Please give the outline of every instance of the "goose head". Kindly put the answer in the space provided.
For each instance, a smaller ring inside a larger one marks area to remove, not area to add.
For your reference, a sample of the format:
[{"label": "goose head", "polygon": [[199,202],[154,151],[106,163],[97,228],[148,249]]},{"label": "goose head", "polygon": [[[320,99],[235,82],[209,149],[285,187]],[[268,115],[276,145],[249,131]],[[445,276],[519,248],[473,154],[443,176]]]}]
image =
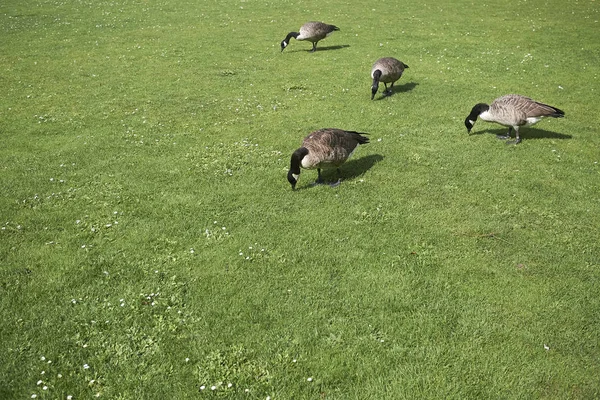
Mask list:
[{"label": "goose head", "polygon": [[288,172],[287,177],[288,181],[291,185],[292,186],[292,190],[295,190],[295,187],[298,181],[300,173],[300,172],[299,168],[298,171],[292,171],[292,169],[291,168]]},{"label": "goose head", "polygon": [[291,39],[292,38],[293,38],[297,39],[300,34],[297,32],[291,32],[287,34],[284,40],[283,39],[280,45],[281,45],[281,53],[287,47]]},{"label": "goose head", "polygon": [[291,157],[290,164],[290,168],[287,175],[288,182],[292,185],[292,190],[294,190],[299,178],[302,160],[309,152],[306,147],[302,147],[293,152]]},{"label": "goose head", "polygon": [[477,103],[472,109],[470,113],[465,120],[464,125],[465,123],[465,125],[467,129],[469,135],[476,121],[480,114],[481,114],[489,109],[489,105],[482,103]]},{"label": "goose head", "polygon": [[381,70],[375,70],[372,75],[373,79],[373,81],[371,89],[371,94],[372,92],[371,99],[373,100],[378,90],[379,83],[379,79],[380,79],[382,74]]}]

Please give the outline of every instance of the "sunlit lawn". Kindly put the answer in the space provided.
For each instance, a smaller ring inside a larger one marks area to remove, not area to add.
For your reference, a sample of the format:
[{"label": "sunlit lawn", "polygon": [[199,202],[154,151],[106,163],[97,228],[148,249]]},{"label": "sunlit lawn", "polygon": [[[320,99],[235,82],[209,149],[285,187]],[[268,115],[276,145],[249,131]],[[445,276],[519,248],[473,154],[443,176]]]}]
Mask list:
[{"label": "sunlit lawn", "polygon": [[[9,1],[0,5],[0,328],[0,399],[147,399],[221,398],[278,399],[476,399],[499,398],[591,399],[600,397],[600,271],[600,133],[597,114],[600,5],[595,2],[380,2],[376,3],[219,1],[115,1],[107,2]],[[341,170],[345,179],[339,187],[312,186],[317,171],[303,171],[295,193],[285,179],[290,156],[308,133],[327,126],[370,133],[370,139]],[[473,105],[510,93],[527,95],[566,111],[566,117],[521,129],[522,144],[509,146],[494,138],[506,128],[479,121],[470,137],[462,123]],[[394,56],[409,65],[392,96],[370,100],[370,65],[382,56]],[[314,54],[310,43],[293,40],[282,54],[279,41],[308,20],[321,20],[341,28],[319,44]]]}]

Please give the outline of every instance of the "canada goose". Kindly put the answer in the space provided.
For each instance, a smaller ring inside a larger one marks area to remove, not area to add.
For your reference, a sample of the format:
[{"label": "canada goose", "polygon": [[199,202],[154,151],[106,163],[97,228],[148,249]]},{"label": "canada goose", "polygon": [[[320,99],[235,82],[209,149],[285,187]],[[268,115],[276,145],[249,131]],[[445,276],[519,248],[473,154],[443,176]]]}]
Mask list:
[{"label": "canada goose", "polygon": [[307,169],[317,169],[318,175],[317,183],[323,183],[321,172],[321,168],[337,168],[339,180],[331,186],[335,186],[341,182],[341,177],[340,166],[350,157],[358,145],[369,143],[369,138],[365,137],[363,133],[332,128],[325,128],[313,132],[304,138],[302,146],[293,153],[291,157],[290,168],[288,172],[287,178],[294,190],[300,174],[300,167]]},{"label": "canada goose", "polygon": [[513,94],[509,94],[496,99],[489,105],[482,103],[476,104],[472,109],[465,122],[469,135],[474,125],[478,116],[484,121],[493,122],[510,127],[506,136],[497,136],[502,139],[508,139],[514,127],[516,134],[516,144],[520,143],[519,128],[522,126],[529,126],[534,124],[546,117],[562,118],[565,114],[562,110],[533,100],[524,96]]},{"label": "canada goose", "polygon": [[[391,94],[391,89],[396,81],[400,79],[404,71],[404,69],[409,68],[406,64],[392,57],[385,57],[377,60],[374,64],[371,71],[371,77],[373,78],[373,82],[371,90],[372,94],[371,99],[373,100],[378,90],[379,82],[383,82],[385,86],[384,96],[385,95]],[[391,83],[390,87],[388,90],[387,83]]]},{"label": "canada goose", "polygon": [[317,43],[328,36],[335,31],[339,31],[339,28],[333,25],[329,25],[322,22],[316,22],[312,21],[306,23],[300,27],[299,32],[290,32],[281,43],[281,51],[283,51],[288,45],[292,37],[300,41],[306,40],[312,42],[313,46],[312,50],[310,52],[316,51]]}]

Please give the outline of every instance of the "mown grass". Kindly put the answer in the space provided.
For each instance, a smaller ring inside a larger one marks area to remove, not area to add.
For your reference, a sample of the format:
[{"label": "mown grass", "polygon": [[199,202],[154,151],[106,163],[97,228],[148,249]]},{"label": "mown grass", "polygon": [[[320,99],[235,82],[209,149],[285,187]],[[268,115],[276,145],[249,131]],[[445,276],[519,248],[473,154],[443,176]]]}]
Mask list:
[{"label": "mown grass", "polygon": [[[593,0],[566,5],[555,1],[414,3],[388,1],[362,5],[318,2],[192,1],[107,1],[103,2],[13,1],[0,5],[0,87],[1,171],[0,398],[170,398],[375,399],[426,398],[594,398],[600,396],[599,328],[599,134],[596,101],[598,93],[598,5]],[[303,171],[296,193],[285,180],[290,155],[307,133],[325,126],[369,132],[371,138],[342,169],[347,179],[337,188],[310,186],[316,172]],[[523,129],[523,143],[508,147],[493,137],[505,128],[479,122],[469,137],[462,122],[473,105],[515,91],[564,109],[567,117]],[[381,56],[395,56],[410,66],[392,97],[370,101],[370,66]],[[285,34],[309,20],[321,20],[341,27],[311,55],[309,43],[293,41],[283,54],[278,47]]]}]

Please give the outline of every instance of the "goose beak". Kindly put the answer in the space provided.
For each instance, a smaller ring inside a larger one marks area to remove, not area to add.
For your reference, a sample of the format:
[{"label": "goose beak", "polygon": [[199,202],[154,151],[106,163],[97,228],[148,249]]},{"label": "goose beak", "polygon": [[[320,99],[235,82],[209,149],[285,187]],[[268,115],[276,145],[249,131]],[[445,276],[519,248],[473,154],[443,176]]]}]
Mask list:
[{"label": "goose beak", "polygon": [[288,175],[288,182],[291,184],[293,192],[295,190],[297,182],[298,182],[299,174],[295,174],[290,172]]},{"label": "goose beak", "polygon": [[371,99],[372,101],[377,93],[378,89],[378,84],[376,84],[374,83],[371,88],[371,94],[372,92]]}]

